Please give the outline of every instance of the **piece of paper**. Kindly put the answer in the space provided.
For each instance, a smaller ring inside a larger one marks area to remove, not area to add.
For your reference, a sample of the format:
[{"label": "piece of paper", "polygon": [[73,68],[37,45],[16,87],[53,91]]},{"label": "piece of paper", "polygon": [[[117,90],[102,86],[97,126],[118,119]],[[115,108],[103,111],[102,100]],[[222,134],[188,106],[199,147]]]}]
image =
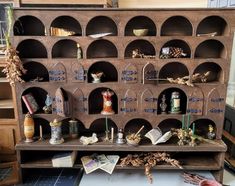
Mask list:
[{"label": "piece of paper", "polygon": [[162,136],[154,143],[155,145],[160,143],[164,143],[169,140],[172,136],[172,135],[171,131],[166,132],[163,136]]},{"label": "piece of paper", "polygon": [[107,155],[106,157],[108,158],[109,162],[101,167],[100,169],[110,174],[112,174],[113,171],[119,159],[119,156],[117,155]]},{"label": "piece of paper", "polygon": [[113,34],[111,33],[101,33],[99,34],[93,34],[88,36],[92,38],[95,39],[100,38]]},{"label": "piece of paper", "polygon": [[149,132],[145,134],[145,137],[149,138],[151,140],[152,144],[155,144],[158,139],[162,136],[162,133],[160,129],[159,128],[155,128],[149,131]]}]

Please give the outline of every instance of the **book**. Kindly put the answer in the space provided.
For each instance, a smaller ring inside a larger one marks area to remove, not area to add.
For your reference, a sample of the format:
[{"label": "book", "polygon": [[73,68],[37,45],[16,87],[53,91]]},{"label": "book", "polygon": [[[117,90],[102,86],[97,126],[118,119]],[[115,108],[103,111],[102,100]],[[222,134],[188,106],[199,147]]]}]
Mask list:
[{"label": "book", "polygon": [[86,173],[87,174],[88,174],[96,170],[109,163],[110,162],[108,158],[103,154],[101,155],[94,154],[91,156],[84,156],[81,158],[82,164]]},{"label": "book", "polygon": [[101,167],[99,168],[102,170],[110,174],[112,174],[113,171],[119,159],[119,156],[117,155],[107,155],[107,157],[109,161],[109,162]]},{"label": "book", "polygon": [[158,128],[156,128],[149,131],[149,132],[145,134],[145,137],[149,138],[151,141],[153,145],[160,144],[158,143],[163,143],[169,140],[172,136],[172,135],[171,131],[166,132],[163,136],[162,133],[160,129]]},{"label": "book", "polygon": [[69,152],[57,154],[54,157],[53,155],[52,162],[52,166],[55,167],[73,167],[74,163],[76,159],[77,153],[77,151],[72,151],[74,152]]},{"label": "book", "polygon": [[32,114],[36,112],[39,108],[39,107],[34,97],[30,92],[29,94],[23,95],[22,98],[30,114]]}]

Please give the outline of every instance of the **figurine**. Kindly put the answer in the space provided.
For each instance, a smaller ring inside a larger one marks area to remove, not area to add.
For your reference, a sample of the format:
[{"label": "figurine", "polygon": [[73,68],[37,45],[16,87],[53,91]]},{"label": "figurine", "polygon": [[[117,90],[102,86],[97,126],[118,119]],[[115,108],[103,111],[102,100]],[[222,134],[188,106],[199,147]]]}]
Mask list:
[{"label": "figurine", "polygon": [[51,139],[49,141],[50,144],[60,144],[64,142],[64,139],[62,137],[62,132],[61,128],[62,122],[60,122],[56,119],[55,118],[53,122],[50,122],[51,130]]},{"label": "figurine", "polygon": [[114,112],[112,108],[112,102],[111,98],[114,94],[112,91],[108,90],[107,91],[103,91],[102,93],[103,97],[103,109],[101,113],[101,114],[106,115],[110,115],[114,114]]},{"label": "figurine", "polygon": [[209,130],[207,134],[207,138],[211,140],[215,139],[216,135],[214,131],[214,129],[212,125],[209,125],[208,130]]},{"label": "figurine", "polygon": [[117,134],[117,138],[116,143],[118,144],[122,144],[126,143],[126,140],[124,138],[124,133],[122,128],[120,128]]},{"label": "figurine", "polygon": [[161,98],[162,102],[160,103],[161,113],[162,114],[167,114],[166,108],[167,110],[167,105],[165,101],[166,101],[166,98],[164,93],[162,96],[162,100]]},{"label": "figurine", "polygon": [[26,138],[25,142],[29,143],[32,142],[33,142],[34,131],[35,131],[34,121],[32,117],[32,114],[31,116],[28,112],[25,116],[24,123],[24,134]]},{"label": "figurine", "polygon": [[77,42],[77,59],[82,59],[82,51],[80,46]]},{"label": "figurine", "polygon": [[91,74],[91,75],[93,79],[92,83],[101,83],[101,78],[103,74],[103,72],[94,72],[92,73]]},{"label": "figurine", "polygon": [[52,112],[52,99],[49,95],[48,93],[45,101],[45,106],[43,107],[44,113],[49,114],[53,113]]},{"label": "figurine", "polygon": [[73,120],[69,120],[69,134],[71,138],[77,138],[78,136],[78,121],[71,119]]},{"label": "figurine", "polygon": [[173,114],[177,114],[181,113],[180,108],[180,96],[179,92],[175,92],[177,91],[173,92],[172,91],[171,98],[171,111],[169,111]]}]

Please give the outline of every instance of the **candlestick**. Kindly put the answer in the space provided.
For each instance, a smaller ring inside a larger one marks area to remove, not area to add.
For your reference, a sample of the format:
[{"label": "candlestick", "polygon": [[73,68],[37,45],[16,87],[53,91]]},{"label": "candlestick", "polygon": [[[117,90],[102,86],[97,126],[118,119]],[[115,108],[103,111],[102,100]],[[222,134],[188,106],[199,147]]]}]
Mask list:
[{"label": "candlestick", "polygon": [[113,144],[114,136],[114,128],[112,126],[111,131],[111,138],[110,140]]},{"label": "candlestick", "polygon": [[105,119],[105,123],[106,131],[108,131],[108,119],[106,115]]},{"label": "candlestick", "polygon": [[190,121],[190,114],[188,114],[187,129],[189,129]]},{"label": "candlestick", "polygon": [[185,129],[185,115],[182,115],[182,129]]},{"label": "candlestick", "polygon": [[40,132],[39,130],[40,134],[39,133],[40,136],[39,140],[45,140],[43,138],[43,134],[42,127],[41,125],[39,126]]}]

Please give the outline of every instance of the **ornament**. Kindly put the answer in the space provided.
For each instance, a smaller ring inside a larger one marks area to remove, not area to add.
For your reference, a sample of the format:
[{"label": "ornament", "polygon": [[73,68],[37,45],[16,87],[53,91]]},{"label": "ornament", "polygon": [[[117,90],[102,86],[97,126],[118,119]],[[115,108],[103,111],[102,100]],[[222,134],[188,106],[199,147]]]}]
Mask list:
[{"label": "ornament", "polygon": [[160,103],[161,113],[162,114],[167,114],[167,110],[166,112],[167,107],[165,94],[162,95],[162,100],[161,98],[162,102]]},{"label": "ornament", "polygon": [[126,140],[124,138],[124,133],[122,128],[121,128],[118,130],[116,143],[118,144],[122,144],[126,143]]},{"label": "ornament", "polygon": [[211,140],[215,139],[216,135],[214,131],[214,129],[212,125],[209,125],[208,127],[208,131],[209,130],[207,134],[207,138]]},{"label": "ornament", "polygon": [[109,90],[105,91],[102,92],[103,98],[103,109],[101,113],[101,114],[106,115],[111,115],[115,113],[112,108],[112,101],[111,97],[115,94],[111,91]]},{"label": "ornament", "polygon": [[50,144],[60,144],[64,142],[64,139],[62,137],[62,130],[61,128],[62,122],[60,122],[56,119],[55,118],[53,122],[50,122],[51,130],[51,139],[49,141]]},{"label": "ornament", "polygon": [[49,95],[48,93],[45,101],[45,107],[44,105],[43,109],[46,114],[51,114],[52,112],[52,99]]},{"label": "ornament", "polygon": [[94,72],[92,73],[91,74],[91,75],[93,79],[92,83],[101,83],[101,77],[103,76],[103,72]]},{"label": "ornament", "polygon": [[77,42],[77,59],[82,59],[82,51],[80,46]]},{"label": "ornament", "polygon": [[31,116],[28,112],[25,116],[24,123],[24,134],[26,138],[25,142],[29,143],[32,142],[33,142],[33,138],[35,130],[34,121],[32,117],[32,114]]}]

